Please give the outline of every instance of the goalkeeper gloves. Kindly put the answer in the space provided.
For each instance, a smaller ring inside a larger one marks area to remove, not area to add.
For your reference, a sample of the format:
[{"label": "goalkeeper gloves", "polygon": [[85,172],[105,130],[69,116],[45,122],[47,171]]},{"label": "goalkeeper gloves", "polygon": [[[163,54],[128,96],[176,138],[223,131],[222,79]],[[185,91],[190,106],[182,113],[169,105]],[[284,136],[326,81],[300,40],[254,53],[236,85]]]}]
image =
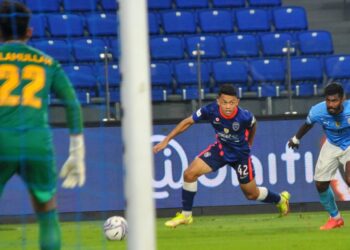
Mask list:
[{"label": "goalkeeper gloves", "polygon": [[62,168],[60,172],[60,177],[64,179],[62,187],[67,188],[73,188],[77,186],[82,187],[85,182],[85,149],[84,138],[82,134],[77,135],[71,135],[70,137],[69,156]]}]

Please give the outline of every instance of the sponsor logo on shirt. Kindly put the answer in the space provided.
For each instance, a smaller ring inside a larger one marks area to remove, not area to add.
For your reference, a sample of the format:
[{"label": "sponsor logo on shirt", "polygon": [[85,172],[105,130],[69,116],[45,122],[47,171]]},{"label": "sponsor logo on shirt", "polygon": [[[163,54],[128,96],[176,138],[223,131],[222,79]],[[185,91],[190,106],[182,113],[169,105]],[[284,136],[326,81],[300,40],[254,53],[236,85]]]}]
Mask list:
[{"label": "sponsor logo on shirt", "polygon": [[213,124],[220,124],[220,120],[217,116],[213,122]]},{"label": "sponsor logo on shirt", "polygon": [[211,152],[205,152],[203,156],[206,158],[210,157],[211,156]]},{"label": "sponsor logo on shirt", "polygon": [[240,124],[237,122],[233,122],[232,127],[232,128],[234,131],[238,131],[240,127]]}]

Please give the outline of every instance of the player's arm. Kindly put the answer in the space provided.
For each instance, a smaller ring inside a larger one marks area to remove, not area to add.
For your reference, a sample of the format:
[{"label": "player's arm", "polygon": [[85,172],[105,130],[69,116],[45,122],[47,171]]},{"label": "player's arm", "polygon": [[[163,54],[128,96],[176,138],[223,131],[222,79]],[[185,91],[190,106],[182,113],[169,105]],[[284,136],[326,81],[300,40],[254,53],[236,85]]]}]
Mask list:
[{"label": "player's arm", "polygon": [[193,116],[190,116],[181,121],[160,143],[156,144],[153,148],[153,152],[156,153],[157,153],[165,148],[168,144],[170,140],[174,138],[179,134],[183,132],[189,128],[189,127],[195,123],[195,122],[192,117]]},{"label": "player's arm", "polygon": [[83,186],[85,182],[85,146],[83,133],[83,124],[81,108],[71,83],[64,72],[58,64],[53,77],[52,90],[63,103],[65,107],[67,121],[70,132],[69,156],[62,168],[59,176],[64,179],[62,186],[66,188],[73,188],[77,186]]},{"label": "player's arm", "polygon": [[250,129],[247,131],[249,131],[248,135],[248,139],[247,140],[250,147],[253,145],[254,138],[256,133],[257,124],[256,120],[252,125]]},{"label": "player's arm", "polygon": [[292,148],[293,149],[298,149],[300,142],[301,138],[313,127],[313,124],[304,123],[299,129],[295,135],[290,139],[288,143],[288,147]]}]

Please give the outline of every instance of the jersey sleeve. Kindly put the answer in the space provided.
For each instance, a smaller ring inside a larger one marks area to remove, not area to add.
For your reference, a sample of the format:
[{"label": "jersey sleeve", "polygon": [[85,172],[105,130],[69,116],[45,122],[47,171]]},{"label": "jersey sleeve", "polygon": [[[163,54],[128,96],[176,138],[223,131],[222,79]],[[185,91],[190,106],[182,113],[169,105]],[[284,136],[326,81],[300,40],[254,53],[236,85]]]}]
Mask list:
[{"label": "jersey sleeve", "polygon": [[77,134],[82,133],[83,127],[82,114],[80,104],[77,98],[74,90],[70,81],[61,67],[58,63],[55,66],[56,68],[54,72],[52,82],[51,89],[63,103],[65,105],[67,122],[68,122],[68,126],[71,134]]},{"label": "jersey sleeve", "polygon": [[312,107],[309,112],[305,122],[306,124],[311,125],[315,123],[317,119],[315,109],[316,108]]},{"label": "jersey sleeve", "polygon": [[192,117],[195,122],[197,122],[201,121],[206,120],[208,119],[209,111],[208,106],[203,106],[205,107],[202,107],[192,114]]},{"label": "jersey sleeve", "polygon": [[250,126],[248,127],[252,128],[255,124],[256,123],[256,119],[254,115],[252,114],[251,113]]}]

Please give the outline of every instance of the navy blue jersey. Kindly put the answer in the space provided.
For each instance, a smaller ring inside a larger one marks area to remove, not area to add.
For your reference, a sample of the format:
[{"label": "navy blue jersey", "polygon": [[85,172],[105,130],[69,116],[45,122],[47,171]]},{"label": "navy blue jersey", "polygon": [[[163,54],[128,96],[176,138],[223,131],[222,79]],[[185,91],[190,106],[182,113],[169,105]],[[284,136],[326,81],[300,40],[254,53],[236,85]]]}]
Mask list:
[{"label": "navy blue jersey", "polygon": [[192,117],[195,122],[204,121],[209,121],[213,127],[217,136],[217,142],[219,143],[219,147],[222,147],[222,156],[225,160],[229,162],[233,162],[245,158],[249,157],[250,152],[250,148],[247,141],[247,130],[251,128],[255,122],[255,118],[252,113],[237,106],[232,115],[228,117],[222,113],[217,103],[214,102],[201,108],[194,113],[193,113]]}]

